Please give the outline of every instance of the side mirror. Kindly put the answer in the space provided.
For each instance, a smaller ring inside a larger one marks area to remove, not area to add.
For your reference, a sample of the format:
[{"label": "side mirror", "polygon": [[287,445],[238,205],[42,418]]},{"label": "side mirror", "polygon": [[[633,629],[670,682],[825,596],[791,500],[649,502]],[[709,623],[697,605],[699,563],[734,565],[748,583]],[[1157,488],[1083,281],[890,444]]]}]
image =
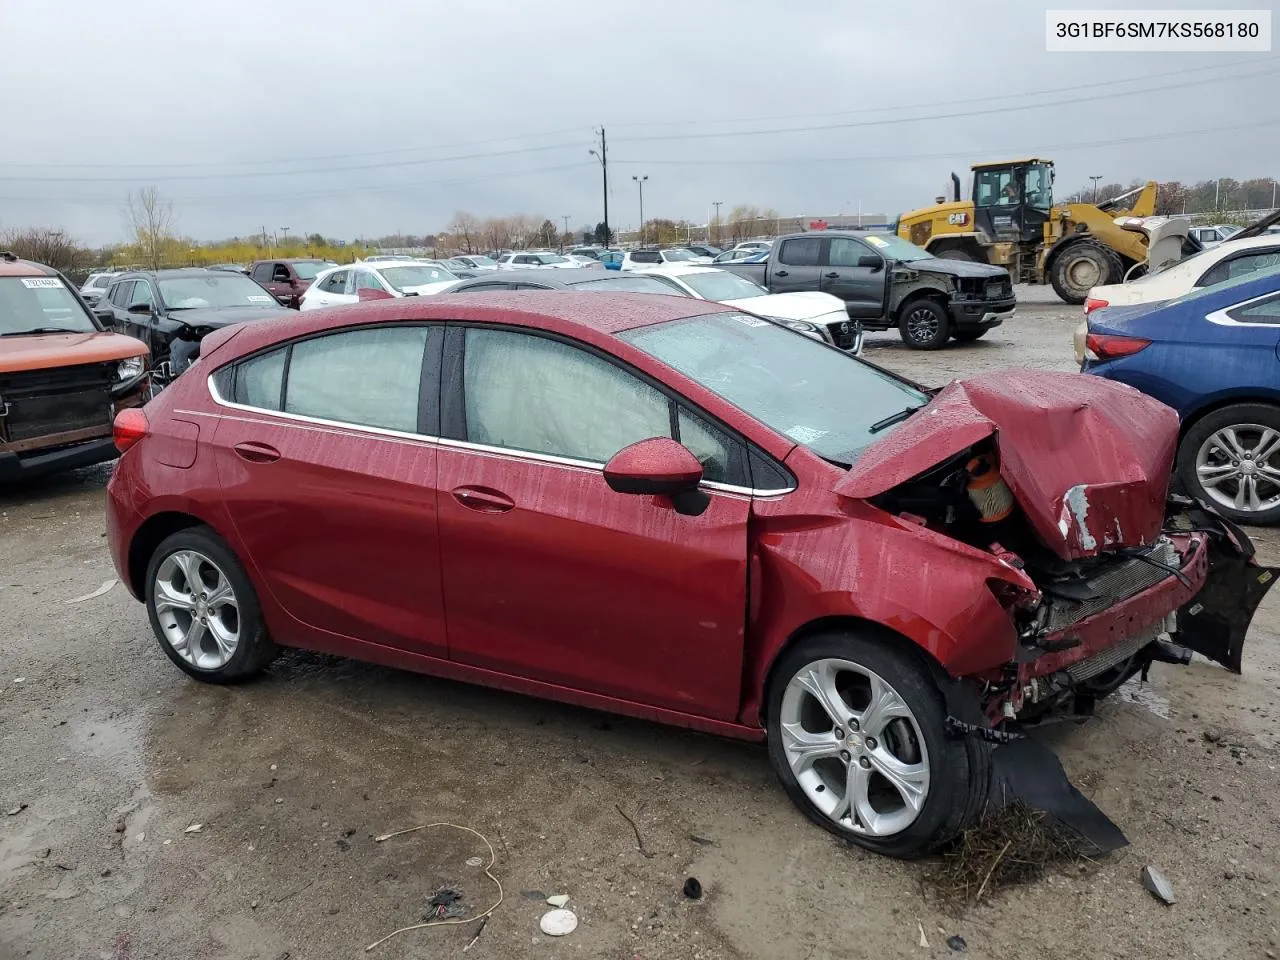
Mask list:
[{"label": "side mirror", "polygon": [[864,255],[859,257],[856,265],[860,268],[869,268],[874,271],[879,270],[882,264],[882,260],[878,257],[873,255]]},{"label": "side mirror", "polygon": [[138,302],[130,305],[127,310],[129,314],[150,316],[154,312],[152,305],[148,303]]},{"label": "side mirror", "polygon": [[655,437],[632,444],[617,452],[604,467],[604,475],[607,485],[615,492],[626,494],[668,496],[679,514],[696,516],[704,512],[711,498],[698,488],[703,476],[702,466],[689,450],[671,438]]},{"label": "side mirror", "polygon": [[385,290],[377,289],[363,288],[357,291],[358,302],[364,302],[387,299],[393,299],[393,295]]}]

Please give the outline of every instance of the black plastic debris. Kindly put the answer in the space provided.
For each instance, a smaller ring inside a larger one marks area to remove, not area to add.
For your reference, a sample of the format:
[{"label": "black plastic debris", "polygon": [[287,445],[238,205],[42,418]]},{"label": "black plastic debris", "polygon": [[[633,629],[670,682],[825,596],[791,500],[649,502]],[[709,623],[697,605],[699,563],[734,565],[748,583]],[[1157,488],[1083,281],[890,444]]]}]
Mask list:
[{"label": "black plastic debris", "polygon": [[464,916],[468,910],[462,901],[463,895],[461,891],[447,886],[439,887],[428,901],[427,909],[425,914],[428,920],[436,920]]},{"label": "black plastic debris", "polygon": [[959,935],[951,935],[946,942],[948,947],[954,952],[963,952],[967,951],[967,943],[963,937]]},{"label": "black plastic debris", "polygon": [[987,802],[990,810],[997,811],[1017,801],[1048,814],[1095,847],[1098,854],[1109,853],[1128,845],[1128,840],[1116,824],[1069,781],[1059,759],[1048,746],[1030,736],[1000,745],[993,750],[992,788]]},{"label": "black plastic debris", "polygon": [[689,877],[685,882],[683,886],[683,893],[685,897],[693,900],[697,900],[701,898],[703,893],[702,885],[695,877]]}]

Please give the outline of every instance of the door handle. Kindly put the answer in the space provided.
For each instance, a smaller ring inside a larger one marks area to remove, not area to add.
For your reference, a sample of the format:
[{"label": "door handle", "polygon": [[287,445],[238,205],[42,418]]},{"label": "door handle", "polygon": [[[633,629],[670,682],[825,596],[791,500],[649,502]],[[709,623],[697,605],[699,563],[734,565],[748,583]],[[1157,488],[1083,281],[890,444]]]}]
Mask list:
[{"label": "door handle", "polygon": [[279,451],[268,444],[252,441],[247,441],[233,445],[233,449],[244,460],[254,463],[271,463],[279,460],[281,455]]},{"label": "door handle", "polygon": [[824,278],[829,279],[835,280],[840,278],[840,274],[836,272],[831,272],[824,274]]},{"label": "door handle", "polygon": [[463,506],[481,513],[505,513],[514,508],[514,501],[499,491],[484,487],[463,486],[454,489],[451,494]]},{"label": "door handle", "polygon": [[774,275],[780,277],[784,277],[789,275],[788,271],[782,270],[778,270],[780,271],[775,271]]}]

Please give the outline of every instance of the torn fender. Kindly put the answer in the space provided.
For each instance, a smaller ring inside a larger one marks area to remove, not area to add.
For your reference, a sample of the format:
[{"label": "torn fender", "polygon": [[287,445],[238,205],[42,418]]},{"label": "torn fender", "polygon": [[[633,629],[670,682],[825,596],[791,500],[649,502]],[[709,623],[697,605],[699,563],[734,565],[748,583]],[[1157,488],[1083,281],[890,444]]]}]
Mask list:
[{"label": "torn fender", "polygon": [[868,449],[834,487],[837,495],[865,499],[893,488],[994,434],[1003,476],[1040,541],[1065,560],[1080,559],[1120,548],[1152,543],[1164,525],[1167,488],[1177,442],[1178,420],[1175,411],[1126,385],[1083,375],[1026,370],[1013,370],[979,375],[944,387],[928,405]]}]

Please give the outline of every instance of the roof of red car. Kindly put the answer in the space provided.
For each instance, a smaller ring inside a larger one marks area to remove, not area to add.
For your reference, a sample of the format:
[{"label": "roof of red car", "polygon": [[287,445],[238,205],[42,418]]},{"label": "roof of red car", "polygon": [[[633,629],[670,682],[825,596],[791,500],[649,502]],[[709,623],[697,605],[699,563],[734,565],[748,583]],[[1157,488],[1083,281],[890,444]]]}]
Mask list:
[{"label": "roof of red car", "polygon": [[52,268],[33,262],[20,259],[12,261],[0,256],[0,276],[9,277],[31,277],[50,276],[56,273]]}]

